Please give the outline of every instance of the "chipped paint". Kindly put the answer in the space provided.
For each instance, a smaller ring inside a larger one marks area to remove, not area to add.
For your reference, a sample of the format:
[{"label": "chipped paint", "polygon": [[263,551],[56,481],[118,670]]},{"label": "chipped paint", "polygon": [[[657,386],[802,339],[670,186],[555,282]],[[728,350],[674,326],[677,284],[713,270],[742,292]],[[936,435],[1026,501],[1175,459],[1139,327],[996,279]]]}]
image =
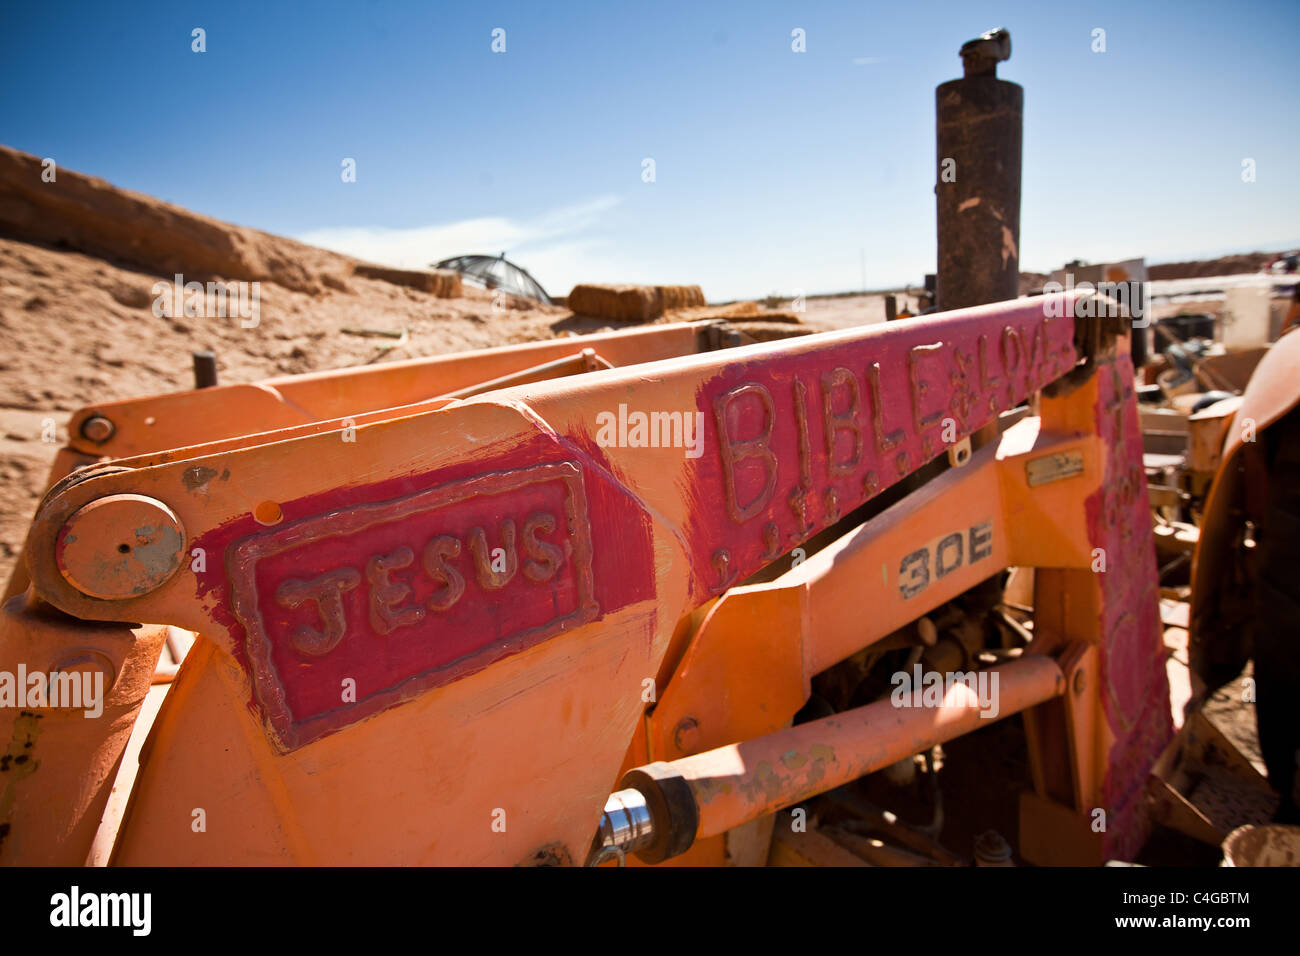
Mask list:
[{"label": "chipped paint", "polygon": [[4,775],[4,788],[0,792],[0,854],[10,831],[10,819],[16,798],[15,787],[19,782],[35,773],[40,768],[40,760],[33,759],[32,752],[41,729],[38,721],[43,720],[43,715],[27,710],[20,712],[14,723],[14,731],[6,752],[0,756],[0,774]]},{"label": "chipped paint", "polygon": [[[144,577],[132,586],[133,593],[144,594],[156,588],[159,582],[169,577],[180,566],[180,558],[183,548],[183,535],[173,527],[158,527],[145,525],[134,530],[138,543],[131,548],[129,557],[140,564],[144,570]],[[139,576],[135,569],[124,569],[129,575]]]},{"label": "chipped paint", "polygon": [[[188,493],[204,492],[208,483],[219,474],[215,469],[203,466],[194,466],[183,471],[181,476],[183,485]],[[222,476],[223,480],[229,476],[229,470]]]}]

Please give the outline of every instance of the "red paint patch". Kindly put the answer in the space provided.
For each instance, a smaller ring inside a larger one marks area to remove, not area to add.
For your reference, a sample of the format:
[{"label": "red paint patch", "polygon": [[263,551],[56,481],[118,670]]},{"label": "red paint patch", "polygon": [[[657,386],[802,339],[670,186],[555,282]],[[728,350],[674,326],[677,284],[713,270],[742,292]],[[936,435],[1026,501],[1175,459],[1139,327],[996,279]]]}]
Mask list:
[{"label": "red paint patch", "polygon": [[[249,515],[202,536],[194,544],[227,559],[197,577],[214,623],[230,632],[235,658],[254,677],[255,695],[249,706],[266,720],[270,735],[285,751],[480,669],[589,620],[653,598],[655,582],[651,522],[637,500],[567,440],[536,432],[521,437],[509,452],[440,469],[283,502],[284,523],[265,529]],[[502,523],[514,522],[516,571],[502,588],[485,588],[479,581],[469,533],[481,526],[490,563],[492,549],[503,547]],[[403,618],[384,635],[372,623],[370,558],[390,556],[410,547],[411,563],[375,574],[379,588],[398,586],[380,613],[421,605],[427,613],[418,621]],[[448,597],[446,578],[426,572],[424,556],[431,540],[446,535],[460,542],[460,555],[448,559],[466,581],[463,596],[443,611],[428,604]],[[555,531],[534,525],[534,538],[549,543],[568,541],[566,560],[547,578],[545,560],[533,568],[540,581],[527,576],[524,535],[526,522],[539,513],[555,517]],[[317,602],[322,576],[343,571],[335,583],[346,618],[345,636],[329,653],[316,655],[302,649],[326,646],[331,638]],[[419,507],[398,520],[380,520],[363,528],[341,528],[339,517],[402,507],[401,502],[418,499]],[[453,503],[438,500],[455,486],[504,473],[505,485]],[[283,547],[286,533],[311,525],[313,541]],[[576,530],[567,508],[585,502],[586,532]],[[251,578],[238,566],[253,558],[254,542],[267,542]],[[356,703],[343,701],[343,679],[356,679]],[[579,537],[587,539],[585,568],[577,564]],[[569,469],[535,481],[539,467]],[[283,593],[285,581],[301,582]]]},{"label": "red paint patch", "polygon": [[1097,433],[1114,451],[1108,455],[1101,488],[1085,502],[1091,546],[1105,551],[1107,571],[1101,575],[1103,643],[1101,649],[1102,708],[1115,739],[1110,755],[1102,793],[1109,820],[1105,840],[1107,858],[1133,859],[1149,832],[1144,793],[1148,772],[1172,735],[1168,685],[1156,587],[1157,571],[1145,475],[1142,465],[1142,437],[1131,386],[1135,374],[1127,356],[1098,367],[1100,400],[1096,412]]},{"label": "red paint patch", "polygon": [[697,407],[705,413],[705,454],[692,465],[688,484],[693,494],[689,526],[696,597],[707,598],[743,579],[895,483],[1075,366],[1072,318],[1045,318],[1045,299],[998,310],[882,326],[877,333],[810,352],[774,353],[727,365],[698,391]]},{"label": "red paint patch", "polygon": [[[594,618],[590,535],[581,472],[575,463],[559,463],[479,476],[435,487],[411,496],[311,518],[241,541],[228,554],[234,609],[245,628],[257,695],[280,741],[290,748],[435,686],[441,685]],[[347,699],[348,680],[354,682],[355,703]]]}]

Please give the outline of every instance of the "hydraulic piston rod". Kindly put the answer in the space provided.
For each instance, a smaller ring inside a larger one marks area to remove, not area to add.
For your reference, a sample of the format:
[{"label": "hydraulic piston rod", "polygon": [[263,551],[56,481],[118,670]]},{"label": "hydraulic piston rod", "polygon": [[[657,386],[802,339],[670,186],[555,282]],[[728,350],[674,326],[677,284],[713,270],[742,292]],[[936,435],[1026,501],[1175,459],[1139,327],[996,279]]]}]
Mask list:
[{"label": "hydraulic piston rod", "polygon": [[[650,826],[637,828],[641,840],[628,847],[649,863],[685,852],[695,839],[713,836],[876,771],[902,759],[1063,694],[1067,683],[1061,669],[1052,657],[1031,655],[1006,665],[970,674],[971,682],[951,681],[938,707],[917,688],[862,707],[754,739],[667,762],[653,763],[627,772],[619,786],[641,793],[652,818]],[[647,846],[647,830],[654,836]]]}]

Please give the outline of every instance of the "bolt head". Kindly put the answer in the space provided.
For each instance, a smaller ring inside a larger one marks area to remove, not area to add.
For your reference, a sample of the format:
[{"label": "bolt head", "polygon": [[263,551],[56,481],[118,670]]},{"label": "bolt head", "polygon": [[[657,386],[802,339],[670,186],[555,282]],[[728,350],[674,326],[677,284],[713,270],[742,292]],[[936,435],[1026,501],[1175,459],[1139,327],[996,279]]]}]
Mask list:
[{"label": "bolt head", "polygon": [[58,532],[55,547],[56,562],[64,579],[81,593],[100,599],[119,600],[143,595],[155,589],[171,577],[180,566],[184,550],[184,530],[176,514],[161,501],[137,494],[118,494],[91,501],[71,515]]},{"label": "bolt head", "polygon": [[96,444],[102,444],[110,439],[115,432],[115,427],[110,420],[102,416],[92,416],[83,422],[80,429],[81,435],[86,439]]},{"label": "bolt head", "polygon": [[698,722],[692,716],[686,716],[676,726],[674,736],[674,743],[679,752],[686,754],[697,752],[700,741],[700,732]]},{"label": "bolt head", "polygon": [[50,669],[51,674],[66,673],[86,673],[93,674],[98,672],[104,675],[103,690],[105,694],[113,687],[117,674],[116,665],[108,656],[99,651],[90,649],[79,649],[63,656]]}]

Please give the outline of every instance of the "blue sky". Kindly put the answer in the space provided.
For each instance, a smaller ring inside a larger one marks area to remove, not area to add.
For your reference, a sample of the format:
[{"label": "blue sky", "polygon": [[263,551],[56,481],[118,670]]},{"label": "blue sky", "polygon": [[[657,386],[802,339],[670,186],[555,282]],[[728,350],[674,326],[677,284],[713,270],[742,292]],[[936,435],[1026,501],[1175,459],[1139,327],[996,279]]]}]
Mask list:
[{"label": "blue sky", "polygon": [[[860,288],[864,258],[868,288],[915,282],[934,269],[934,86],[960,74],[959,44],[999,24],[1013,33],[1013,57],[998,72],[1026,88],[1021,267],[1046,271],[1076,257],[1092,261],[1145,256],[1150,261],[1300,243],[1299,3],[985,3],[623,3],[262,2],[22,3],[0,0],[0,142],[212,216],[400,265],[421,265],[451,254],[506,251],[559,295],[577,281],[699,283],[713,300]],[[341,182],[342,159],[356,160],[356,183]],[[206,53],[190,50],[194,27],[206,30]],[[1106,53],[1092,53],[1092,30],[1106,30]],[[806,31],[806,53],[790,50],[795,27]],[[1256,161],[1256,182],[1242,183],[1241,162]],[[491,51],[493,29],[505,29],[506,52]],[[655,183],[641,181],[644,158],[655,159]]]}]

